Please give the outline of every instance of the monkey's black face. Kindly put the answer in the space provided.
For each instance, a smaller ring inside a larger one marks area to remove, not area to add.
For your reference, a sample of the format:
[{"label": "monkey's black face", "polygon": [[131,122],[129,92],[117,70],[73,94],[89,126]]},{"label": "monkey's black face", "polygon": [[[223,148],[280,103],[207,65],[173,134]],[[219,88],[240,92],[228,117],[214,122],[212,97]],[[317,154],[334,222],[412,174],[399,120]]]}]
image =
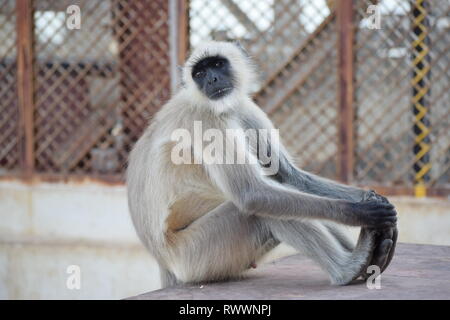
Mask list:
[{"label": "monkey's black face", "polygon": [[195,64],[192,70],[192,77],[200,90],[211,100],[217,100],[229,94],[233,89],[233,80],[232,73],[229,61],[227,59],[220,56],[216,56],[212,57],[208,57],[201,60]]}]

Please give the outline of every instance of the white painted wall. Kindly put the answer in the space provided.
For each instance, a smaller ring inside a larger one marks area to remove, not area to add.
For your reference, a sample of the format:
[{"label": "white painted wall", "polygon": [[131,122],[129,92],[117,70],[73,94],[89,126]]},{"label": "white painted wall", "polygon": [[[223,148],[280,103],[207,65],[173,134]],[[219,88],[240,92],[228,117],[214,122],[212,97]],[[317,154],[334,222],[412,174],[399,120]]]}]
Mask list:
[{"label": "white painted wall", "polygon": [[[159,276],[157,265],[139,242],[128,214],[126,199],[126,191],[124,186],[107,186],[93,183],[73,184],[43,184],[27,185],[18,182],[0,182],[0,298],[5,299],[116,299],[123,298],[159,288]],[[78,265],[81,269],[81,290],[69,290],[66,286],[66,281],[69,275],[65,271],[69,265]]]},{"label": "white painted wall", "polygon": [[[29,185],[14,181],[1,181],[0,186],[0,299],[120,299],[159,288],[159,275],[157,265],[139,242],[133,228],[128,212],[126,198],[125,186],[109,186],[90,182],[80,183],[56,184],[42,183]],[[392,198],[399,212],[400,241],[407,242],[450,245],[450,200],[416,199],[405,197]],[[66,286],[68,275],[65,271],[69,265],[78,265],[81,269],[81,290],[69,290]],[[294,252],[288,247],[281,247],[270,255],[265,261]]]}]

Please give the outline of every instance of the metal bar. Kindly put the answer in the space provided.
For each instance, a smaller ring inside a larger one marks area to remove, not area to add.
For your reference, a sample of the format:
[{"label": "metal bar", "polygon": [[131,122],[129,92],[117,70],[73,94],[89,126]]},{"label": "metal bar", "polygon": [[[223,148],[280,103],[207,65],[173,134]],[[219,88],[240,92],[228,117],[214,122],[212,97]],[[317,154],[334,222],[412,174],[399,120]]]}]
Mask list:
[{"label": "metal bar", "polygon": [[[334,10],[330,15],[326,17],[316,30],[307,37],[281,67],[276,70],[264,83],[259,91],[255,94],[254,99],[261,108],[268,113],[272,113],[282,106],[284,101],[293,93],[288,90],[283,89],[278,92],[279,94],[274,95],[270,92],[274,90],[279,82],[286,82],[290,83],[292,77],[298,77],[297,72],[286,72],[289,70],[296,64],[294,61],[300,58],[307,59],[301,55],[311,55],[310,51],[323,51],[323,43],[317,43],[317,39],[321,39],[322,42],[328,40],[327,34],[332,31],[330,30],[335,17]],[[290,86],[296,88],[299,86]]]},{"label": "metal bar", "polygon": [[315,72],[325,63],[327,59],[330,59],[330,55],[325,52],[325,53],[317,59],[311,59],[310,68],[302,73],[293,73],[289,80],[284,87],[285,88],[282,92],[281,90],[272,96],[270,100],[266,100],[262,106],[267,114],[270,115],[277,111],[278,109],[282,107],[285,102],[295,93],[297,89],[303,86],[310,77]]},{"label": "metal bar", "polygon": [[430,23],[427,14],[428,4],[426,0],[415,0],[412,9],[413,20],[412,23],[413,32],[416,37],[412,44],[413,53],[412,55],[413,69],[412,86],[413,88],[412,109],[414,116],[413,130],[415,137],[415,141],[413,149],[415,160],[413,167],[414,171],[415,197],[426,197],[426,184],[430,178],[429,172],[431,168],[430,157],[430,138],[429,103],[430,90],[429,89],[430,67],[429,42],[428,32]]},{"label": "metal bar", "polygon": [[353,109],[354,93],[353,83],[354,77],[354,55],[353,51],[354,41],[353,4],[353,0],[342,0],[337,3],[338,33],[338,59],[339,89],[338,93],[339,109],[339,118],[338,131],[339,129],[338,144],[339,153],[338,174],[340,180],[347,183],[353,181],[354,161],[354,107]]},{"label": "metal bar", "polygon": [[179,0],[169,0],[169,28],[170,62],[170,73],[171,93],[174,94],[178,88],[180,81],[180,74],[178,56],[178,8]]},{"label": "metal bar", "polygon": [[234,0],[222,0],[221,2],[230,12],[242,25],[246,28],[247,32],[253,36],[255,36],[261,33],[257,26],[256,25],[240,7],[236,4]]},{"label": "metal bar", "polygon": [[34,37],[33,0],[16,0],[16,13],[17,19],[16,23],[17,33],[17,81],[18,99],[20,119],[19,120],[19,129],[21,161],[21,165],[23,169],[23,174],[25,179],[30,179],[34,170],[34,125],[33,121],[34,117],[34,83],[33,60],[33,41]]},{"label": "metal bar", "polygon": [[189,0],[178,0],[178,59],[178,64],[183,65],[187,58],[189,47]]},{"label": "metal bar", "polygon": [[293,62],[296,59],[302,54],[306,52],[308,47],[314,46],[314,40],[321,37],[329,29],[327,29],[333,21],[335,17],[335,13],[333,10],[316,29],[312,32],[286,60],[286,62],[284,63],[265,80],[260,89],[256,95],[254,99],[259,103],[262,99],[264,95],[266,88],[272,87],[277,80],[282,77],[285,71]]}]

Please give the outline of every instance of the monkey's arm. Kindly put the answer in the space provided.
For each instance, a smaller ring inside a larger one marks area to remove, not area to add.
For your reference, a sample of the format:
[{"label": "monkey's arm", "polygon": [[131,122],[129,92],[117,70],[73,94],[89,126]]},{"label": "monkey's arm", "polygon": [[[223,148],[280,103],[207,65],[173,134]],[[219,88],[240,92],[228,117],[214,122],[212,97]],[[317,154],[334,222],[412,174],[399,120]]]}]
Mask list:
[{"label": "monkey's arm", "polygon": [[370,190],[366,190],[359,188],[342,184],[304,171],[296,167],[282,151],[280,157],[280,164],[276,179],[280,182],[290,185],[302,192],[313,194],[334,199],[340,199],[358,202],[370,199],[388,203],[387,199]]},{"label": "monkey's arm", "polygon": [[[272,150],[276,150],[277,160],[279,159],[279,169],[276,175],[272,176],[275,180],[283,184],[287,184],[302,192],[321,196],[329,198],[346,200],[358,202],[368,198],[373,192],[335,182],[315,175],[301,170],[291,161],[286,149],[280,141],[278,141],[275,149],[270,138],[265,141],[264,149],[268,154],[272,154]],[[273,129],[273,124],[258,107],[254,104],[254,113],[243,115],[242,126],[246,129],[264,129],[269,130]],[[258,139],[258,151],[262,141]],[[260,161],[259,150],[256,155]]]},{"label": "monkey's arm", "polygon": [[326,219],[345,224],[355,226],[383,227],[395,224],[396,218],[396,212],[391,204],[371,200],[363,202],[339,199],[334,199],[308,194],[280,184],[262,175],[259,165],[243,164],[232,165],[214,164],[205,166],[209,176],[213,181],[234,204],[243,211],[258,215],[281,219],[303,219],[307,218]]}]

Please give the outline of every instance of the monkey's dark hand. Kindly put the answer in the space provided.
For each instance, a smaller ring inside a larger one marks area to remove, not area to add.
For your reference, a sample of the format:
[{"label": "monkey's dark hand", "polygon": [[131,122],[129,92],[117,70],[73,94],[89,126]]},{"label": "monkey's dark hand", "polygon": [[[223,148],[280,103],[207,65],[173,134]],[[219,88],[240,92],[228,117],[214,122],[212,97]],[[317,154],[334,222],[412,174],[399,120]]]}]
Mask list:
[{"label": "monkey's dark hand", "polygon": [[[394,254],[398,235],[398,231],[396,225],[389,227],[371,229],[373,228],[363,227],[363,229],[374,230],[376,233],[372,256],[361,275],[365,280],[371,275],[366,272],[368,267],[372,265],[376,265],[380,268],[380,272],[382,272],[387,268],[391,261]],[[381,203],[389,203],[387,198],[378,194],[375,191],[371,190],[365,194],[362,201],[364,202],[371,201],[375,200]]]},{"label": "monkey's dark hand", "polygon": [[395,208],[391,203],[383,201],[379,199],[370,199],[359,202],[353,202],[348,205],[348,224],[358,226],[372,228],[377,229],[381,229],[395,226],[397,220]]}]

